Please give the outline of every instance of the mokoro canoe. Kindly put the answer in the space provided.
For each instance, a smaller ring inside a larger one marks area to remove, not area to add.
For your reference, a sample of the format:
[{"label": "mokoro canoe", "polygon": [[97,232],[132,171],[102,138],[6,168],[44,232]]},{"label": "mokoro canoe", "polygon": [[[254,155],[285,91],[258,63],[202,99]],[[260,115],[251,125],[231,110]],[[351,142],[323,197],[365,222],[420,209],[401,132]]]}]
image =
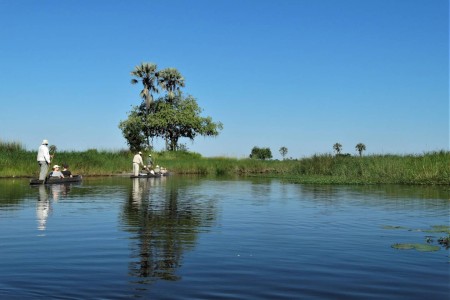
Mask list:
[{"label": "mokoro canoe", "polygon": [[163,173],[165,174],[159,173],[152,174],[150,173],[146,174],[142,174],[142,173],[137,176],[133,175],[130,176],[130,178],[158,178],[160,177],[169,175],[169,173]]},{"label": "mokoro canoe", "polygon": [[68,183],[81,182],[82,180],[82,175],[73,175],[73,177],[55,178],[47,178],[44,182],[44,180],[35,179],[31,179],[30,181],[30,185],[49,184],[55,184]]}]

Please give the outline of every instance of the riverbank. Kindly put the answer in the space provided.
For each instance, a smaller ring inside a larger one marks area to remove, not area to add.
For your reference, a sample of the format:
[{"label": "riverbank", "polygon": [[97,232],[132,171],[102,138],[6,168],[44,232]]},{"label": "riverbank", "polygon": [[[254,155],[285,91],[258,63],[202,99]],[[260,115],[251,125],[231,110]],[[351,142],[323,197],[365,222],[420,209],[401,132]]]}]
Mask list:
[{"label": "riverbank", "polygon": [[[416,155],[385,155],[351,156],[336,156],[329,154],[319,154],[306,158],[286,160],[261,160],[228,158],[224,157],[204,158],[199,153],[183,152],[151,152],[154,163],[164,167],[177,174],[261,176],[281,178],[290,182],[303,183],[336,184],[403,184],[426,185],[450,185],[450,151],[437,151]],[[67,163],[74,174],[81,174],[85,176],[105,176],[129,174],[132,168],[132,160],[134,153],[127,151],[112,151],[91,149],[86,151],[56,151],[52,163],[60,165]],[[0,177],[6,178],[17,177],[37,177],[39,172],[36,160],[36,152],[23,149],[20,145],[8,143],[0,143]],[[149,153],[143,153],[144,162]]]}]

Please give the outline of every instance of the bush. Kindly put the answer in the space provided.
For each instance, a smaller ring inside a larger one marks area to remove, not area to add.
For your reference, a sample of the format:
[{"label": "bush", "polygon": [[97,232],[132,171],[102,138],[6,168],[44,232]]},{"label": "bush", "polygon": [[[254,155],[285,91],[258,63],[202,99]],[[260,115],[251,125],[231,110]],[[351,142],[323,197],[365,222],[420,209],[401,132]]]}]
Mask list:
[{"label": "bush", "polygon": [[261,148],[254,146],[251,153],[249,156],[250,158],[261,159],[263,160],[272,158],[272,154],[270,148]]}]

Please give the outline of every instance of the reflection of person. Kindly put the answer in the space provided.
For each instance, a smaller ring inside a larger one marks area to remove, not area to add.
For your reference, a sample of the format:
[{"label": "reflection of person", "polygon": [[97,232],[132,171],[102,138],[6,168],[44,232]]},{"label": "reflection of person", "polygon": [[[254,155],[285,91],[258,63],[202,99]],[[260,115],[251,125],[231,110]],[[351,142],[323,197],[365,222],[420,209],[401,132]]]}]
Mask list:
[{"label": "reflection of person", "polygon": [[50,172],[49,177],[56,178],[64,178],[64,176],[62,172],[60,170],[60,166],[56,165],[54,165],[52,169],[54,171]]},{"label": "reflection of person", "polygon": [[40,169],[39,180],[45,180],[48,170],[48,165],[50,164],[51,158],[49,153],[48,144],[48,140],[44,139],[42,142],[41,146],[39,147],[37,156],[37,160],[40,166]]},{"label": "reflection of person", "polygon": [[45,186],[46,185],[40,185],[39,188],[39,195],[36,210],[36,214],[38,225],[38,230],[42,231],[46,229],[46,224],[47,220],[50,210],[50,205],[47,192]]},{"label": "reflection of person", "polygon": [[66,164],[63,164],[63,170],[61,172],[64,176],[65,177],[72,177],[71,171],[68,168],[70,167]]},{"label": "reflection of person", "polygon": [[52,185],[51,186],[51,190],[53,199],[55,202],[58,201],[61,194],[63,190],[63,184],[54,184]]},{"label": "reflection of person", "polygon": [[134,204],[140,204],[142,199],[142,191],[140,187],[140,178],[133,178],[132,187],[132,199]]},{"label": "reflection of person", "polygon": [[141,155],[143,153],[139,151],[134,157],[133,160],[133,174],[134,176],[138,176],[139,174],[139,166],[141,165],[145,168]]}]

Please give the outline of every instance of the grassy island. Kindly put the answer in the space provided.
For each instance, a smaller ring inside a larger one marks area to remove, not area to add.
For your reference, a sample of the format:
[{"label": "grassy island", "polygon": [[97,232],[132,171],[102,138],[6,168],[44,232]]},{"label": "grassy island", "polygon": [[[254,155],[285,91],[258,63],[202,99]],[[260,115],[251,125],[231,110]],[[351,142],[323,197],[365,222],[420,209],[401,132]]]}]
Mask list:
[{"label": "grassy island", "polygon": [[[183,151],[173,152],[151,152],[154,162],[177,174],[226,175],[255,176],[275,177],[299,183],[350,184],[403,184],[426,185],[450,185],[450,151],[443,150],[416,155],[383,155],[351,156],[337,156],[329,154],[318,154],[307,158],[283,160],[260,160],[247,158],[241,159],[221,157],[206,158],[197,153]],[[132,167],[132,158],[134,154],[129,151],[112,151],[91,149],[84,151],[57,151],[54,155],[52,164],[68,163],[73,173],[89,176],[108,176],[130,174]],[[23,148],[20,143],[0,142],[0,177],[6,178],[15,177],[37,177],[39,169],[36,160],[36,151],[30,151]],[[143,156],[144,160],[149,153],[144,152]]]}]

